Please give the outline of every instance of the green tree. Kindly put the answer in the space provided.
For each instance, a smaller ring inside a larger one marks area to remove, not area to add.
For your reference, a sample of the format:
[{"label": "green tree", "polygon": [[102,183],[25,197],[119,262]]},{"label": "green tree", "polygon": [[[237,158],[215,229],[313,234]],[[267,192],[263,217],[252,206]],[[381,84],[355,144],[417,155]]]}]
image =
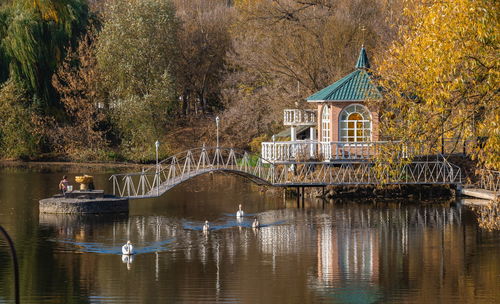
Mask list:
[{"label": "green tree", "polygon": [[[0,43],[0,83],[4,82],[8,79],[9,75],[9,59],[6,53],[3,43]],[[8,27],[9,22],[10,24],[10,13],[8,9],[5,9],[0,6],[0,42],[4,40]]]},{"label": "green tree", "polygon": [[97,47],[97,62],[102,78],[102,85],[108,94],[109,106],[121,143],[122,150],[128,157],[139,160],[152,157],[151,150],[143,150],[147,147],[152,147],[155,140],[161,138],[172,119],[171,114],[176,110],[177,102],[173,77],[177,62],[177,38],[179,25],[173,4],[169,1],[157,0],[111,0],[106,5],[104,16],[103,28],[98,38]]},{"label": "green tree", "polygon": [[481,138],[485,139],[472,154],[484,165],[491,168],[500,169],[500,104],[499,100],[500,60],[498,54],[500,34],[500,2],[492,0],[447,0],[443,1],[410,1],[405,10],[408,23],[401,28],[400,38],[394,42],[379,70],[383,80],[382,84],[386,90],[382,110],[382,131],[389,136],[411,142],[423,143],[425,150],[439,152],[441,137]]},{"label": "green tree", "polygon": [[30,94],[34,96],[33,101],[38,102],[37,106],[43,110],[52,110],[57,103],[51,83],[51,78],[58,64],[64,56],[64,51],[69,43],[74,43],[87,24],[88,10],[85,0],[24,0],[15,2],[10,6],[3,8],[1,12],[9,14],[8,23],[3,26],[4,30],[0,31],[2,42],[2,48],[8,57],[10,76],[25,86]]},{"label": "green tree", "polygon": [[28,96],[25,91],[20,85],[10,79],[2,85],[0,89],[0,158],[27,159],[34,157],[40,152],[39,148],[41,138],[31,131],[35,129],[33,112],[30,108]]}]

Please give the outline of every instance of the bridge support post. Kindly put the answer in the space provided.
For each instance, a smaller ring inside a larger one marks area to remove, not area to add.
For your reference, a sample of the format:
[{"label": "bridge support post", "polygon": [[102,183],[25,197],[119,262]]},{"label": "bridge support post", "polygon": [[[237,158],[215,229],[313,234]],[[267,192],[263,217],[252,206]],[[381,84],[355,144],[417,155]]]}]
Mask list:
[{"label": "bridge support post", "polygon": [[297,204],[297,208],[300,208],[300,187],[297,187],[296,190],[296,196]]},{"label": "bridge support post", "polygon": [[305,187],[302,187],[302,208],[306,207],[305,206]]}]

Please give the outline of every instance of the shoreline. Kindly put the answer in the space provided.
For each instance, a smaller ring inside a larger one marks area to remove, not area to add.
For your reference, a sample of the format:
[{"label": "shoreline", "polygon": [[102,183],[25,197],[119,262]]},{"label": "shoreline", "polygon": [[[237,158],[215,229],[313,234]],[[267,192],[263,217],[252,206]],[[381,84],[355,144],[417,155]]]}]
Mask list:
[{"label": "shoreline", "polygon": [[119,167],[123,168],[134,167],[146,167],[155,165],[153,164],[126,163],[124,162],[88,162],[66,161],[33,161],[11,160],[0,160],[0,167],[33,167],[56,166],[69,166],[76,167],[80,166],[93,167]]}]

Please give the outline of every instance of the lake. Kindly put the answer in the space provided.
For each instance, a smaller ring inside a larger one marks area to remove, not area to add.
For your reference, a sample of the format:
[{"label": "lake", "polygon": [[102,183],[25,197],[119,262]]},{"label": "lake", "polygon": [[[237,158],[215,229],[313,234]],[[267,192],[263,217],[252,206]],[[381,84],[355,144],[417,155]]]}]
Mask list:
[{"label": "lake", "polygon": [[[261,188],[242,178],[229,175],[209,175],[196,178],[175,188],[158,199],[131,200],[129,214],[101,215],[70,215],[38,214],[38,200],[55,194],[62,175],[66,173],[72,182],[75,175],[94,174],[96,188],[111,191],[110,175],[124,169],[59,165],[33,166],[0,167],[0,223],[14,239],[20,263],[22,303],[402,303],[500,303],[500,231],[488,232],[479,228],[474,212],[459,203],[447,200],[421,201],[395,200],[335,200],[305,199],[305,207],[297,207],[295,198],[284,198],[281,190]],[[14,303],[13,274],[8,247],[2,238],[0,242],[0,303]],[[128,239],[133,243],[136,254],[131,257],[121,256],[121,247]],[[238,204],[242,204],[245,216],[241,221],[235,218]],[[262,225],[260,229],[251,229],[253,219],[257,217]],[[209,233],[203,233],[201,227],[206,219],[210,224]]]}]

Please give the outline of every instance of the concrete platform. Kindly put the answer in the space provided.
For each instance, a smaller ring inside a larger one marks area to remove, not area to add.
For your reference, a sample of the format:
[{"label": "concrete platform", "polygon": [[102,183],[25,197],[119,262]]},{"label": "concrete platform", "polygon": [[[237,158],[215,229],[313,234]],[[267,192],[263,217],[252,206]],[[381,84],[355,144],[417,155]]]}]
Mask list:
[{"label": "concrete platform", "polygon": [[129,211],[129,201],[125,198],[120,198],[109,195],[105,195],[101,198],[65,198],[61,195],[50,198],[39,200],[39,209],[40,213],[52,213],[75,214],[89,214],[112,213],[124,213]]},{"label": "concrete platform", "polygon": [[72,190],[74,191],[64,193],[64,197],[67,198],[104,198],[104,190]]},{"label": "concrete platform", "polygon": [[462,198],[461,200],[460,198],[460,203],[467,206],[488,206],[493,202],[490,200],[481,199],[473,198]]},{"label": "concrete platform", "polygon": [[500,195],[499,194],[492,191],[482,189],[474,188],[463,188],[460,190],[460,194],[463,195],[477,198],[482,199],[491,200],[495,200],[500,197]]}]

